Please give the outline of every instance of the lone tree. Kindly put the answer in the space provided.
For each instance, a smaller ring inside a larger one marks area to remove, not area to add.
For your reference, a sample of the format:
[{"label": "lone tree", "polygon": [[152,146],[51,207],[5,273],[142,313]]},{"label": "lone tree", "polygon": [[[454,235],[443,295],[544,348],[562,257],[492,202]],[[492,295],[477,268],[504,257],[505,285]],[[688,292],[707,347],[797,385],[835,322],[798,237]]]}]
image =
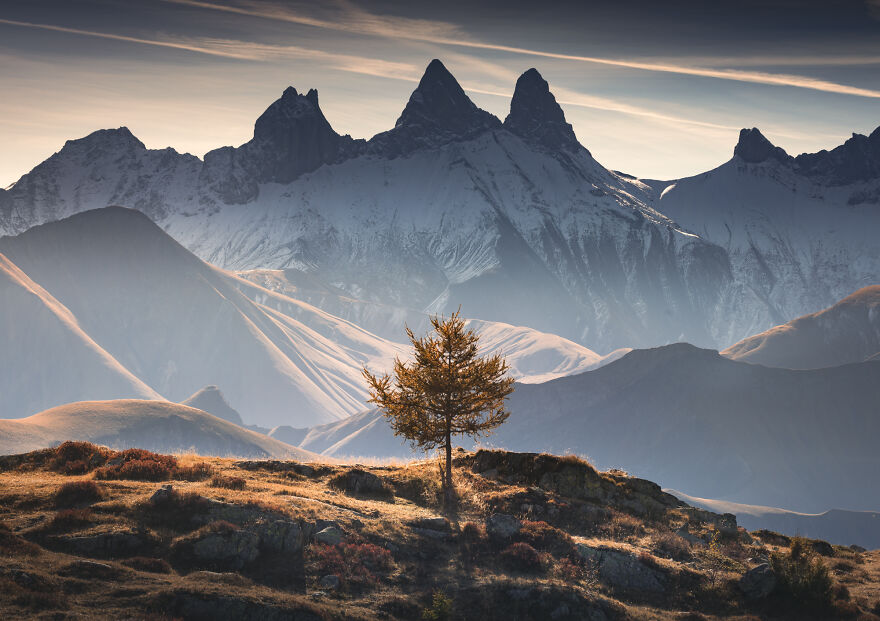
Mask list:
[{"label": "lone tree", "polygon": [[370,402],[377,404],[397,435],[407,438],[414,447],[430,450],[441,446],[445,448],[445,469],[443,479],[446,507],[453,508],[454,492],[452,477],[452,437],[458,435],[474,437],[486,436],[510,416],[504,407],[505,398],[514,391],[514,380],[506,375],[509,367],[501,355],[482,357],[478,355],[479,336],[472,330],[466,329],[459,310],[447,319],[436,316],[430,319],[434,331],[418,339],[407,326],[406,331],[414,349],[414,360],[408,364],[396,358],[394,366],[394,380],[388,375],[377,377],[364,368],[363,373],[370,386]]}]

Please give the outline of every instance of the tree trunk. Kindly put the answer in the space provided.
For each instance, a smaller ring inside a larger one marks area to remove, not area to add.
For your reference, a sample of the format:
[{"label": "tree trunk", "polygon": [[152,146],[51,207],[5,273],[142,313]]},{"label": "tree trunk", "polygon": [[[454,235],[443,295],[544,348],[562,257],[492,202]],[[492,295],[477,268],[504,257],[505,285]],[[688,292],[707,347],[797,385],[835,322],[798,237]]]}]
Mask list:
[{"label": "tree trunk", "polygon": [[452,477],[452,462],[451,464],[452,455],[451,434],[449,430],[447,430],[446,437],[446,442],[445,449],[446,453],[445,476],[445,501],[446,509],[450,511],[454,509],[454,495]]}]

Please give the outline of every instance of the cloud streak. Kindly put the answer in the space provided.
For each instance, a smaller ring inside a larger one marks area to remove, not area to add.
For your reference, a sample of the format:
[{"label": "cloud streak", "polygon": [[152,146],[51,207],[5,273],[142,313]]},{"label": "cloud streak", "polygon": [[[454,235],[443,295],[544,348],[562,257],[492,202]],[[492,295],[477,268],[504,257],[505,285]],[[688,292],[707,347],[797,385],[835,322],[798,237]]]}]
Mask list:
[{"label": "cloud streak", "polygon": [[164,0],[176,4],[276,20],[327,29],[391,38],[398,38],[442,45],[504,52],[514,54],[664,73],[701,77],[749,83],[800,88],[823,92],[870,98],[880,98],[880,91],[797,75],[673,64],[557,53],[520,47],[503,45],[467,39],[454,25],[443,22],[380,17],[349,7],[341,18],[332,20],[303,15],[280,7],[265,5],[231,6],[200,0]]}]

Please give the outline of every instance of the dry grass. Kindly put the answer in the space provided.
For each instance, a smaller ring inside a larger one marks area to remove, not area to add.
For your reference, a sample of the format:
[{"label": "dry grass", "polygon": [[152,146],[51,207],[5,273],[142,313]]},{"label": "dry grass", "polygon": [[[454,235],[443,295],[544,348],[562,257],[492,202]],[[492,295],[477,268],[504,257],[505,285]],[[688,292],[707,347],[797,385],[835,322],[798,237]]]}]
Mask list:
[{"label": "dry grass", "polygon": [[[576,601],[611,601],[615,596],[600,579],[598,570],[571,553],[576,543],[617,548],[670,576],[670,591],[655,602],[622,602],[628,619],[682,619],[682,610],[698,608],[709,618],[746,618],[752,612],[730,584],[749,564],[747,559],[725,557],[734,569],[724,569],[715,588],[708,588],[708,562],[701,547],[688,544],[668,531],[672,526],[647,522],[611,507],[591,538],[572,537],[569,527],[548,517],[528,517],[516,539],[497,545],[487,539],[484,526],[486,514],[502,506],[520,517],[521,499],[537,495],[529,486],[488,479],[460,466],[454,470],[459,496],[459,512],[446,538],[417,537],[410,523],[439,514],[437,460],[408,461],[401,465],[359,466],[384,480],[392,492],[388,497],[351,496],[329,486],[330,480],[351,468],[333,463],[317,468],[314,475],[289,476],[282,470],[238,468],[233,460],[179,455],[176,467],[190,468],[204,463],[213,475],[201,480],[174,480],[175,491],[164,504],[148,501],[161,484],[149,481],[118,479],[97,482],[51,471],[45,466],[1,472],[0,543],[6,557],[0,560],[0,618],[21,618],[47,612],[84,617],[131,618],[136,610],[153,610],[170,618],[181,615],[176,603],[183,593],[195,593],[202,598],[226,598],[312,612],[327,619],[371,619],[383,615],[390,619],[419,618],[437,589],[451,595],[456,618],[474,618],[466,606],[482,611],[481,605],[515,619],[515,601],[504,595],[512,589],[562,590]],[[305,593],[257,575],[211,575],[174,565],[168,550],[171,541],[199,531],[250,528],[240,523],[222,523],[206,512],[206,498],[252,509],[264,520],[336,521],[346,535],[341,546],[310,546],[301,564]],[[156,548],[102,560],[119,580],[87,579],[59,575],[77,556],[41,547],[40,532],[49,535],[135,531],[142,529],[157,540]],[[836,584],[847,587],[849,603],[865,614],[880,598],[880,551],[862,554],[838,551],[829,562]],[[63,484],[85,481],[100,486],[102,498],[69,507],[56,507],[56,494]],[[10,582],[4,571],[16,564],[65,595],[48,597]],[[343,589],[315,600],[311,597],[323,575],[339,573]],[[721,551],[734,556],[777,549],[759,540],[751,547]],[[564,507],[568,500],[544,493],[545,507]],[[695,574],[697,587],[684,579]],[[582,457],[572,456],[563,459],[581,463]],[[674,589],[689,588],[686,597]],[[245,484],[226,485],[237,478]]]}]

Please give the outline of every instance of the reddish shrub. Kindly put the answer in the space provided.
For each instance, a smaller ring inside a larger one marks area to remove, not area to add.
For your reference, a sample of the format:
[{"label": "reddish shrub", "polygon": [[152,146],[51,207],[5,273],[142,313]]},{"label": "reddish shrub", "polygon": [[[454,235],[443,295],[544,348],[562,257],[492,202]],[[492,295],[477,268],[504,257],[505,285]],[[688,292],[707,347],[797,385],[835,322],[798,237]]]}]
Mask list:
[{"label": "reddish shrub", "polygon": [[67,441],[52,450],[52,455],[48,464],[50,470],[64,474],[71,475],[84,474],[105,463],[112,453],[109,449],[87,442],[79,442]]},{"label": "reddish shrub", "polygon": [[96,502],[104,498],[104,492],[94,481],[86,480],[69,482],[62,485],[56,491],[54,495],[54,501],[56,506],[61,507],[68,507],[79,504]]},{"label": "reddish shrub", "polygon": [[351,543],[343,542],[333,546],[318,544],[311,546],[309,550],[310,562],[316,574],[320,576],[331,574],[339,577],[343,586],[354,586],[363,587],[376,585],[379,579],[376,573],[386,573],[392,569],[395,564],[389,551],[373,544],[365,543]]},{"label": "reddish shrub", "polygon": [[142,449],[126,449],[112,459],[113,464],[98,469],[95,473],[96,478],[106,480],[127,480],[162,481],[171,479],[177,468],[177,460],[172,456],[159,454]]},{"label": "reddish shrub", "polygon": [[168,562],[162,559],[145,557],[135,557],[122,561],[124,565],[133,569],[146,572],[168,574],[172,572],[172,567]]},{"label": "reddish shrub", "polygon": [[211,481],[211,486],[221,488],[236,490],[242,490],[246,488],[246,479],[239,477],[231,477],[220,475],[214,475]]},{"label": "reddish shrub", "polygon": [[502,551],[500,556],[503,563],[514,570],[531,572],[540,570],[542,565],[540,553],[532,546],[524,542],[515,542]]},{"label": "reddish shrub", "polygon": [[485,528],[481,524],[470,521],[463,524],[460,532],[460,536],[463,541],[467,543],[475,543],[481,541],[486,538]]}]

